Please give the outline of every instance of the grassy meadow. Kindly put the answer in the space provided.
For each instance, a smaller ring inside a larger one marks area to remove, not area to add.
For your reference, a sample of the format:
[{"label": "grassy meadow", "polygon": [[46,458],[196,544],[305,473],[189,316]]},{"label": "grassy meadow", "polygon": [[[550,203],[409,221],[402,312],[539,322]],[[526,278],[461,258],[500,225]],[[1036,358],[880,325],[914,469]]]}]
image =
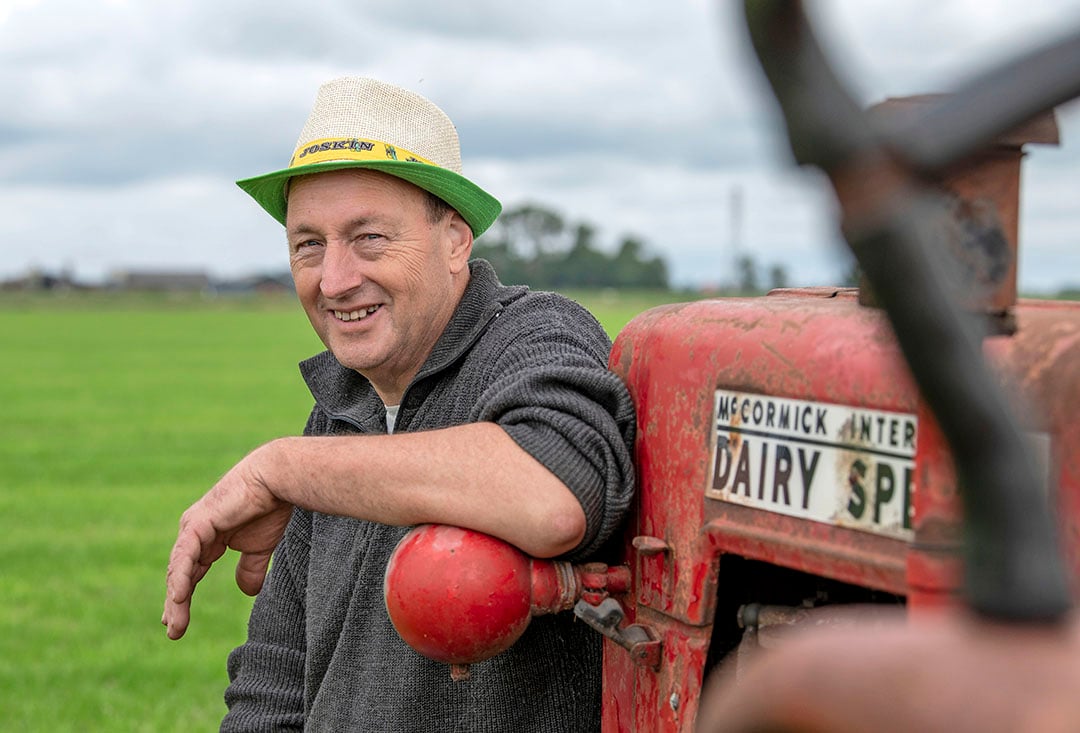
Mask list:
[{"label": "grassy meadow", "polygon": [[[0,295],[0,677],[0,720],[5,731],[214,731],[223,713],[226,653],[243,641],[250,602],[231,581],[235,557],[225,557],[198,587],[189,633],[179,642],[169,642],[160,623],[166,563],[180,513],[248,450],[269,438],[300,432],[311,403],[295,364],[321,347],[293,298],[181,298],[70,293],[53,296]],[[678,296],[605,292],[571,294],[595,313],[613,335],[638,312]]]}]

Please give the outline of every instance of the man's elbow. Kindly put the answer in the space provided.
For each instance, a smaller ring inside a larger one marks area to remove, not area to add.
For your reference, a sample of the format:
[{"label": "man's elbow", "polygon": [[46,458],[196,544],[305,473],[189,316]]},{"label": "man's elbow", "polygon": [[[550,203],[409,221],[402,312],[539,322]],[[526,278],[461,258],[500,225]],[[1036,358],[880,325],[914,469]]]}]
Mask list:
[{"label": "man's elbow", "polygon": [[564,554],[578,547],[584,538],[586,529],[586,518],[581,506],[574,497],[571,501],[561,503],[548,509],[537,524],[537,535],[534,547],[527,550],[528,554],[540,558],[549,558]]}]

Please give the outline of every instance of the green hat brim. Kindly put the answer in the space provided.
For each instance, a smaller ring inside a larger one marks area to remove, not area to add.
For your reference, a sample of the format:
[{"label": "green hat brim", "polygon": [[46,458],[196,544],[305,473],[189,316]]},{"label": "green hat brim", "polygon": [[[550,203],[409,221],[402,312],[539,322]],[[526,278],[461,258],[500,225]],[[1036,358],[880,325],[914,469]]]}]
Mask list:
[{"label": "green hat brim", "polygon": [[294,177],[350,168],[365,168],[381,171],[409,182],[439,197],[457,211],[469,225],[475,237],[479,237],[498,217],[502,208],[499,201],[463,176],[447,169],[418,162],[398,160],[375,161],[330,161],[299,166],[237,181],[237,185],[246,192],[275,219],[285,225],[287,205],[285,192],[288,181]]}]

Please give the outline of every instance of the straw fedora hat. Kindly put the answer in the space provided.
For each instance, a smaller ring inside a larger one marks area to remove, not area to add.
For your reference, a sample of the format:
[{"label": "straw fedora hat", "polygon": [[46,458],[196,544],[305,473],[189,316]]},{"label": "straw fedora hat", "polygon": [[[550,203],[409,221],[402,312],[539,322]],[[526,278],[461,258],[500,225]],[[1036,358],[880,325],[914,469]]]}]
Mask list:
[{"label": "straw fedora hat", "polygon": [[301,133],[288,168],[236,182],[279,222],[285,224],[287,181],[296,176],[354,167],[378,170],[405,180],[441,198],[461,215],[477,237],[494,222],[502,209],[498,200],[461,175],[460,146],[455,128],[444,112],[424,97],[389,84],[366,78],[346,77],[330,81],[320,87],[313,109]]}]

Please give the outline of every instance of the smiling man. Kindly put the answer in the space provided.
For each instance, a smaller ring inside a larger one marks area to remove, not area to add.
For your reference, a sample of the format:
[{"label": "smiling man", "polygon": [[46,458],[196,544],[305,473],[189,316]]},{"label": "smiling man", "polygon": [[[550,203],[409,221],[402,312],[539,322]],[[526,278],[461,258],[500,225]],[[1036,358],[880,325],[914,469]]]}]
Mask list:
[{"label": "smiling man", "polygon": [[427,194],[412,184],[378,172],[347,169],[297,178],[290,187],[287,224],[292,270],[298,295],[316,332],[340,364],[364,374],[387,406],[398,405],[405,390],[446,327],[469,281],[468,260],[472,238],[468,224],[451,210],[426,206]]},{"label": "smiling man", "polygon": [[470,259],[473,240],[499,216],[499,202],[461,175],[457,133],[443,112],[419,95],[371,79],[343,78],[322,86],[288,168],[238,184],[286,228],[292,272],[301,304],[327,350],[300,365],[315,402],[302,437],[281,438],[254,449],[184,514],[170,559],[163,622],[174,640],[186,633],[193,588],[228,547],[240,551],[236,582],[247,593],[257,593],[246,642],[230,655],[225,730],[572,731],[599,729],[601,637],[566,613],[536,618],[511,650],[472,667],[470,680],[454,683],[447,667],[414,653],[393,631],[383,600],[381,583],[392,550],[412,525],[431,522],[464,526],[502,538],[534,556],[595,559],[627,511],[633,488],[633,408],[623,383],[605,368],[611,342],[588,312],[558,295],[502,286],[488,263]]}]

